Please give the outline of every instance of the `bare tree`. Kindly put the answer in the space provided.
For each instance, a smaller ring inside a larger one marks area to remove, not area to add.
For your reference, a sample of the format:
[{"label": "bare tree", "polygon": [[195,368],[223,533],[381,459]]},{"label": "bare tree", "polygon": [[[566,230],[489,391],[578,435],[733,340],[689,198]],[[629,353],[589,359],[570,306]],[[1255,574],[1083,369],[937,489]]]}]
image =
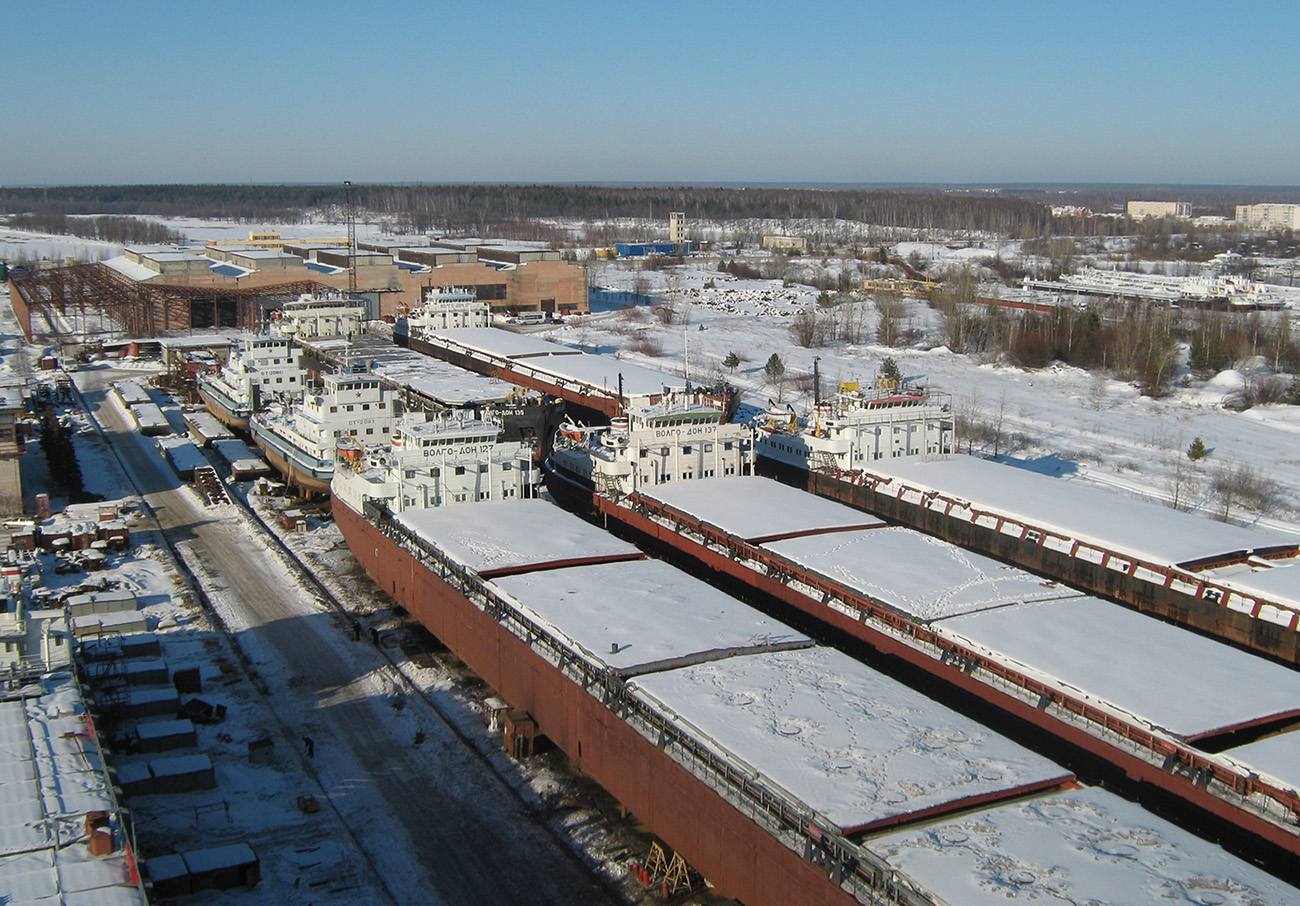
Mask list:
[{"label": "bare tree", "polygon": [[1164,481],[1165,488],[1168,494],[1168,507],[1185,512],[1192,510],[1191,498],[1199,494],[1199,482],[1195,468],[1187,458],[1180,451],[1175,450],[1169,460],[1170,469],[1166,474]]},{"label": "bare tree", "polygon": [[1276,508],[1280,495],[1280,487],[1276,482],[1260,474],[1250,466],[1225,462],[1216,469],[1211,480],[1211,491],[1222,508],[1218,518],[1228,523],[1234,507],[1238,507],[1260,513],[1267,513]]},{"label": "bare tree", "polygon": [[878,320],[876,332],[876,339],[879,344],[892,347],[897,345],[901,336],[904,311],[904,303],[898,295],[888,294],[876,297],[876,306],[878,314]]}]

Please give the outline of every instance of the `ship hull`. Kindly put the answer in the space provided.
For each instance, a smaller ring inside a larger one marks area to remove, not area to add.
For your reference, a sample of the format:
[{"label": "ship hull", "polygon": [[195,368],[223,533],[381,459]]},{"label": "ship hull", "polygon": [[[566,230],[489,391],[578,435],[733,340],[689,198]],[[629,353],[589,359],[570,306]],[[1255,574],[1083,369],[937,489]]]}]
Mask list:
[{"label": "ship hull", "polygon": [[209,413],[227,427],[240,432],[248,432],[250,418],[248,413],[232,408],[228,403],[200,381],[196,385],[196,390]]},{"label": "ship hull", "polygon": [[254,440],[262,451],[268,461],[283,477],[286,483],[305,493],[329,495],[333,474],[332,468],[327,474],[322,474],[321,470],[297,461],[288,450],[283,450],[273,437],[263,428],[254,423],[252,433]]},{"label": "ship hull", "polygon": [[718,795],[540,655],[336,496],[332,503],[335,520],[354,555],[371,576],[389,594],[514,707],[530,712],[540,731],[709,880],[718,891],[755,906],[783,906],[792,902],[844,906],[857,902],[823,871],[793,852]]}]

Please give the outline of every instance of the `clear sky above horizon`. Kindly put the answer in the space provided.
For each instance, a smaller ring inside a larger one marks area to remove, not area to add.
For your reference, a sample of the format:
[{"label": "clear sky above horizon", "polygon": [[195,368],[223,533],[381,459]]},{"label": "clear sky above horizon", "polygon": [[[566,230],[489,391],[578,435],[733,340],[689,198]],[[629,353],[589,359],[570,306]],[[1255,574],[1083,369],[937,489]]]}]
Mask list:
[{"label": "clear sky above horizon", "polygon": [[0,58],[0,184],[231,182],[756,182],[942,183],[1069,182],[1300,185],[1300,108],[1296,96],[1300,3],[1119,3],[809,2],[793,4],[428,3],[247,3],[59,2],[6,4]]}]

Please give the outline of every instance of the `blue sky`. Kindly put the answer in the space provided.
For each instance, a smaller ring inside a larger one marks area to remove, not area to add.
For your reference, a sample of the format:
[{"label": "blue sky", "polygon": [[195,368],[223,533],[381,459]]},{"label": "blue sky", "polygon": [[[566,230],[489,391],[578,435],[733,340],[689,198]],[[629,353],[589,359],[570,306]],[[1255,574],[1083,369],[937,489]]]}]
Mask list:
[{"label": "blue sky", "polygon": [[1,61],[0,184],[334,181],[933,182],[1116,182],[1300,185],[1300,106],[1296,92],[1300,3],[1060,3],[858,2],[642,4],[567,2],[464,3],[214,2],[203,4],[56,1],[7,4],[0,20],[6,39]]}]

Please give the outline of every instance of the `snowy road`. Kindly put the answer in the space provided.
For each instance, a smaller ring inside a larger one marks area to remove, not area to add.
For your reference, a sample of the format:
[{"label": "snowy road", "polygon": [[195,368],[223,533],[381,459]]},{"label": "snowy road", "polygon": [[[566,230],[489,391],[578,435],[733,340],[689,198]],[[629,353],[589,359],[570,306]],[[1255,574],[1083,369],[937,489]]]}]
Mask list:
[{"label": "snowy road", "polygon": [[[258,675],[263,691],[293,744],[303,735],[314,739],[316,756],[305,763],[376,869],[394,902],[427,904],[484,902],[595,903],[614,902],[534,820],[496,777],[419,700],[403,695],[387,661],[366,639],[354,641],[347,620],[321,607],[237,513],[203,509],[160,463],[148,440],[129,428],[117,404],[106,399],[107,374],[85,371],[77,376],[88,402],[169,535],[191,564],[200,563],[213,570],[204,582],[212,602]],[[427,734],[422,746],[412,744],[417,728]]]}]

